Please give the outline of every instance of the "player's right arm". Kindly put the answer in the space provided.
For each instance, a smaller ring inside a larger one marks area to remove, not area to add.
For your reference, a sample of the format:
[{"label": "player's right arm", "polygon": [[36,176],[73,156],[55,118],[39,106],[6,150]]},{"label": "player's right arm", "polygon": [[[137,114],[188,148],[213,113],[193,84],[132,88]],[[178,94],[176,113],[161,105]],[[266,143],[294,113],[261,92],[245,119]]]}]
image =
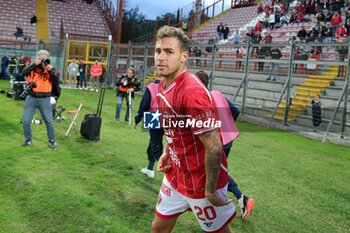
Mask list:
[{"label": "player's right arm", "polygon": [[216,189],[221,169],[222,147],[222,143],[219,136],[219,132],[217,129],[212,131],[201,134],[199,138],[205,147],[206,150],[205,155],[205,168],[206,178],[205,195],[208,200],[215,206],[221,206],[229,204],[233,200],[226,198],[228,197],[219,193]]},{"label": "player's right arm", "polygon": [[157,170],[160,172],[166,173],[167,172],[171,169],[171,160],[170,156],[168,152],[168,149],[169,147],[167,143],[163,151],[163,153],[159,159],[158,166],[157,165]]}]

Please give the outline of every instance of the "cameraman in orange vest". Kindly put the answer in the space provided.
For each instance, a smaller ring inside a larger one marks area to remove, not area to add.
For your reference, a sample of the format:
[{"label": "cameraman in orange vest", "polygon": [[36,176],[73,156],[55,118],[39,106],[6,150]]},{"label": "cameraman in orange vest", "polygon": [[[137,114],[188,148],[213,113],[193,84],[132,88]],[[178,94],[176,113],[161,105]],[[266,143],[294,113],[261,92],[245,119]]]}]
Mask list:
[{"label": "cameraman in orange vest", "polygon": [[[40,111],[46,125],[48,138],[49,138],[49,147],[52,149],[56,149],[54,126],[53,118],[52,113],[52,109],[50,99],[53,91],[55,92],[59,86],[59,79],[55,71],[55,69],[50,63],[49,56],[49,52],[46,50],[40,50],[37,54],[35,63],[33,63],[23,69],[22,75],[26,77],[29,85],[28,92],[29,93],[25,100],[23,115],[22,120],[23,128],[25,136],[25,140],[21,146],[27,146],[31,144],[32,140],[31,125],[33,117],[37,107]],[[59,93],[54,95],[59,95]]]},{"label": "cameraman in orange vest", "polygon": [[[125,121],[129,121],[129,104],[131,105],[130,108],[132,105],[132,100],[134,97],[134,93],[135,89],[139,89],[138,85],[140,85],[139,81],[135,78],[135,72],[133,68],[129,67],[126,72],[127,73],[123,74],[119,79],[118,78],[115,85],[117,90],[118,103],[117,106],[115,119],[116,123],[119,123],[120,114],[122,103],[125,96],[126,100],[127,110],[125,117]],[[129,93],[131,93],[131,98],[129,103],[128,96]]]}]

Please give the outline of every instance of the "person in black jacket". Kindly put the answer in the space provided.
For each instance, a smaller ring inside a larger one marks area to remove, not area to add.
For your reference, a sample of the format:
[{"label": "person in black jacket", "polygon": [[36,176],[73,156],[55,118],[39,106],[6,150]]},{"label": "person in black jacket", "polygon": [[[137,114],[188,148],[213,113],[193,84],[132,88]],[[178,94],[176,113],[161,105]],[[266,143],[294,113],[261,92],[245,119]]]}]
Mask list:
[{"label": "person in black jacket", "polygon": [[128,94],[131,93],[130,108],[132,105],[132,100],[134,97],[134,91],[139,89],[140,84],[136,78],[134,69],[131,67],[129,67],[126,72],[125,74],[124,74],[116,81],[115,86],[117,92],[118,102],[117,106],[115,119],[116,123],[119,123],[120,113],[123,100],[125,98],[127,99],[126,103],[127,107],[127,111],[125,117],[125,121],[129,121],[129,103]]},{"label": "person in black jacket", "polygon": [[[258,58],[260,59],[264,59],[266,55],[266,47],[260,47],[258,54]],[[264,62],[258,62],[258,71],[263,71],[264,67]]]},{"label": "person in black jacket", "polygon": [[59,85],[59,79],[55,71],[55,69],[51,64],[50,66],[49,54],[47,50],[40,50],[37,54],[36,61],[22,70],[22,75],[26,77],[29,84],[32,84],[32,87],[29,91],[29,95],[26,97],[24,107],[22,121],[25,140],[21,146],[28,146],[32,143],[32,139],[31,126],[33,116],[35,113],[37,107],[40,111],[46,125],[48,138],[49,138],[49,146],[52,150],[56,148],[55,137],[54,124],[52,114],[52,109],[50,99],[51,95],[57,95],[53,93]]},{"label": "person in black jacket", "polygon": [[[268,53],[267,57],[270,57],[271,59],[278,60],[282,57],[282,54],[279,48],[277,47],[273,47],[273,49]],[[274,68],[275,68],[275,73],[273,81],[277,81],[276,80],[278,76],[278,69],[279,63],[277,62],[271,62],[270,68],[269,75],[267,79],[268,80],[272,79],[271,78],[271,75]]]},{"label": "person in black jacket", "polygon": [[223,31],[223,36],[224,40],[227,40],[229,32],[229,28],[227,24],[226,23]]},{"label": "person in black jacket", "polygon": [[218,42],[222,39],[222,35],[224,31],[224,27],[222,22],[220,22],[220,23],[217,27],[217,33],[216,42]]},{"label": "person in black jacket", "polygon": [[[202,53],[200,47],[196,47],[198,48],[195,48],[194,53],[195,53],[195,57],[201,57]],[[200,59],[196,59],[196,66],[201,66],[201,60]]]}]

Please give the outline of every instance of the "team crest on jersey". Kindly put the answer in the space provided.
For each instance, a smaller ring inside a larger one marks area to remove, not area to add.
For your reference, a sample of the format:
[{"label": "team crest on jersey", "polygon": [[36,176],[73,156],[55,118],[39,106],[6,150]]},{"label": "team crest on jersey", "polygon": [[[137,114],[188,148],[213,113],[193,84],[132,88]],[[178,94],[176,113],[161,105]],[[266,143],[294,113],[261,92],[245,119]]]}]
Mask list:
[{"label": "team crest on jersey", "polygon": [[171,189],[168,187],[163,183],[161,187],[161,191],[166,195],[170,197],[171,195]]},{"label": "team crest on jersey", "polygon": [[143,116],[144,122],[143,126],[144,128],[145,129],[160,129],[161,127],[161,114],[158,109],[156,112],[144,112],[144,118]]}]

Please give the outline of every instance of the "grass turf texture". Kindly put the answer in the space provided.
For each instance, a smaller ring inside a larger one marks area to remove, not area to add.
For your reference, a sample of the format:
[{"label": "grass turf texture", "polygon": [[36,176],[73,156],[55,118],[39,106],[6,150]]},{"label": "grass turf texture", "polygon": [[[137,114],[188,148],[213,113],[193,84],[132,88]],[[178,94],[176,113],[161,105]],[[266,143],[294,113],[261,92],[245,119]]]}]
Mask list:
[{"label": "grass turf texture", "polygon": [[[4,95],[0,96],[0,232],[126,232],[149,232],[163,174],[157,173],[153,181],[139,171],[147,165],[146,150],[149,138],[148,132],[141,132],[141,124],[136,131],[130,125],[123,121],[118,124],[114,122],[116,99],[115,92],[107,89],[102,115],[101,141],[95,142],[86,140],[72,130],[68,137],[63,136],[69,125],[70,120],[55,122],[57,149],[52,151],[48,146],[45,124],[33,126],[33,144],[24,148],[20,146],[24,139],[21,122],[24,102],[11,100]],[[236,232],[350,232],[349,214],[350,210],[350,149],[342,146],[322,143],[289,133],[266,129],[250,124],[238,121],[238,128],[242,133],[235,142],[228,161],[230,172],[243,192],[256,200],[253,213],[246,221],[240,221],[240,211],[229,227]],[[85,113],[95,112],[99,93],[82,90],[68,90],[64,89],[58,104],[69,110],[77,109],[82,98],[86,101],[77,119],[79,125]],[[187,212],[180,217],[173,232],[183,233],[192,232],[202,232],[191,212]],[[141,97],[136,96],[132,116],[135,116]],[[0,80],[0,89],[9,89],[9,82]],[[123,102],[122,120],[126,110]],[[238,205],[231,192],[229,196]],[[42,118],[37,110],[36,117]],[[63,115],[67,117],[66,111]]]}]

